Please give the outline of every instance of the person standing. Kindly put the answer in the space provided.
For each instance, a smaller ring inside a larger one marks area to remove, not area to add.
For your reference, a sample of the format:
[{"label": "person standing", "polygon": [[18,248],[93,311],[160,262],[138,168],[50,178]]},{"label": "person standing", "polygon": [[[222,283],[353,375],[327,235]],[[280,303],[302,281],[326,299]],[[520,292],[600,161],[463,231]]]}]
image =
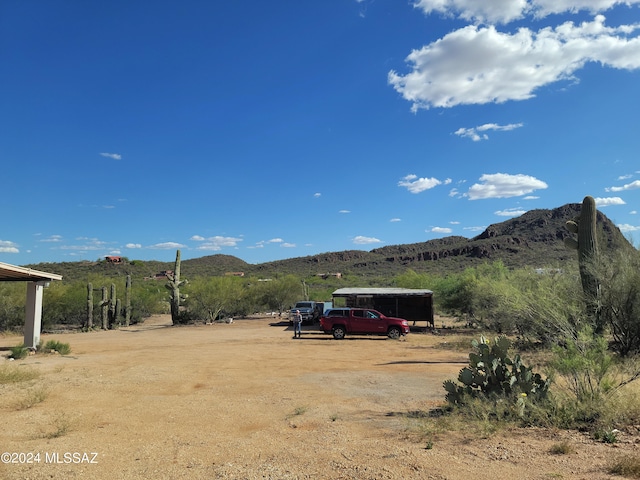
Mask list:
[{"label": "person standing", "polygon": [[299,310],[296,310],[293,321],[294,325],[294,338],[301,338],[301,334],[302,316]]}]

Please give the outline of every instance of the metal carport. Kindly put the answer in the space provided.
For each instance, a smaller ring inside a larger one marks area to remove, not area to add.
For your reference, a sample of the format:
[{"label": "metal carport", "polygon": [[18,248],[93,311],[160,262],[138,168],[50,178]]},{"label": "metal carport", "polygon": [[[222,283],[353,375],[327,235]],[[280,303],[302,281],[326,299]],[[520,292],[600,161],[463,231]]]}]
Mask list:
[{"label": "metal carport", "polygon": [[434,325],[434,315],[432,298],[433,294],[432,290],[420,289],[392,288],[384,288],[365,287],[361,288],[342,288],[332,292],[335,307],[335,298],[345,298],[345,307],[353,307],[372,308],[386,315],[401,318],[412,321],[415,326],[417,321],[425,321],[432,329]]},{"label": "metal carport", "polygon": [[32,269],[8,264],[0,262],[0,281],[21,281],[28,282],[27,286],[25,312],[24,345],[29,348],[35,349],[40,341],[42,314],[42,307],[43,289],[49,285],[50,281],[55,280],[62,280],[62,276]]}]

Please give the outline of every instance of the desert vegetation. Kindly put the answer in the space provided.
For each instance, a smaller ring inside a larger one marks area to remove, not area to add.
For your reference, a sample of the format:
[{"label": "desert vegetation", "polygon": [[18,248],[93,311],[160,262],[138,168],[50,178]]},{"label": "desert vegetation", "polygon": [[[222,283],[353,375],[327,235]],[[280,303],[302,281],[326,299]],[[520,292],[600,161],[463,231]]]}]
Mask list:
[{"label": "desert vegetation", "polygon": [[[44,293],[43,330],[109,328],[138,323],[151,314],[171,313],[174,324],[210,323],[230,317],[243,317],[256,312],[284,312],[299,299],[330,301],[332,291],[340,287],[369,285],[432,289],[437,314],[455,319],[454,325],[436,325],[435,332],[448,338],[447,347],[469,351],[469,364],[443,385],[441,408],[414,416],[414,430],[423,434],[427,445],[432,448],[439,432],[462,425],[487,433],[503,426],[536,426],[589,431],[594,439],[615,444],[619,431],[640,423],[640,402],[635,381],[640,375],[640,255],[636,249],[599,239],[606,233],[596,228],[597,218],[591,198],[586,197],[581,214],[568,223],[568,231],[578,236],[564,241],[579,251],[566,263],[531,267],[508,267],[500,260],[482,263],[454,272],[419,272],[408,268],[392,276],[345,274],[339,277],[311,275],[275,274],[268,277],[188,274],[180,270],[179,251],[173,271],[165,279],[144,279],[130,275],[110,276],[91,273],[85,280],[55,282]],[[22,326],[24,307],[24,284],[0,283],[0,331],[16,331]],[[629,472],[636,468],[629,458],[620,460],[617,470]],[[54,343],[43,348],[68,354],[69,345]],[[36,392],[26,405],[45,400],[44,392]],[[560,444],[552,454],[571,452],[572,446]],[[100,318],[105,307],[112,312],[106,325]],[[18,346],[10,352],[17,358],[24,353]],[[125,302],[116,299],[116,292],[126,292]],[[94,297],[90,293],[100,288],[104,294]],[[291,415],[304,413],[302,407]]]}]

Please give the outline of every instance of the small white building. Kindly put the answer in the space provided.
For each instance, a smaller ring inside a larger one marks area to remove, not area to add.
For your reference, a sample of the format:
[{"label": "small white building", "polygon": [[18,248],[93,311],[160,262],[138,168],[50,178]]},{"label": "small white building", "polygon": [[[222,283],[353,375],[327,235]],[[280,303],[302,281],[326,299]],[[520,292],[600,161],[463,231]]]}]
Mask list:
[{"label": "small white building", "polygon": [[43,289],[48,286],[52,280],[62,280],[62,276],[0,262],[0,281],[21,281],[28,282],[26,296],[24,339],[24,345],[29,348],[35,349],[40,342],[42,318],[42,309]]}]

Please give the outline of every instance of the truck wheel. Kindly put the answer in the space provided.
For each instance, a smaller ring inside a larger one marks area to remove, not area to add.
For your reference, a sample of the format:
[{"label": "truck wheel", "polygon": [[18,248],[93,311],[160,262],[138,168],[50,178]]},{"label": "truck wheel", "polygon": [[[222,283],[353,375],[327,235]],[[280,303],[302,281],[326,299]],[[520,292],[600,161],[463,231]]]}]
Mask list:
[{"label": "truck wheel", "polygon": [[342,339],[345,337],[346,331],[345,333],[345,328],[341,326],[335,326],[332,331],[334,339]]},{"label": "truck wheel", "polygon": [[401,332],[399,328],[397,327],[391,327],[388,332],[388,337],[392,339],[399,339],[401,335]]}]

